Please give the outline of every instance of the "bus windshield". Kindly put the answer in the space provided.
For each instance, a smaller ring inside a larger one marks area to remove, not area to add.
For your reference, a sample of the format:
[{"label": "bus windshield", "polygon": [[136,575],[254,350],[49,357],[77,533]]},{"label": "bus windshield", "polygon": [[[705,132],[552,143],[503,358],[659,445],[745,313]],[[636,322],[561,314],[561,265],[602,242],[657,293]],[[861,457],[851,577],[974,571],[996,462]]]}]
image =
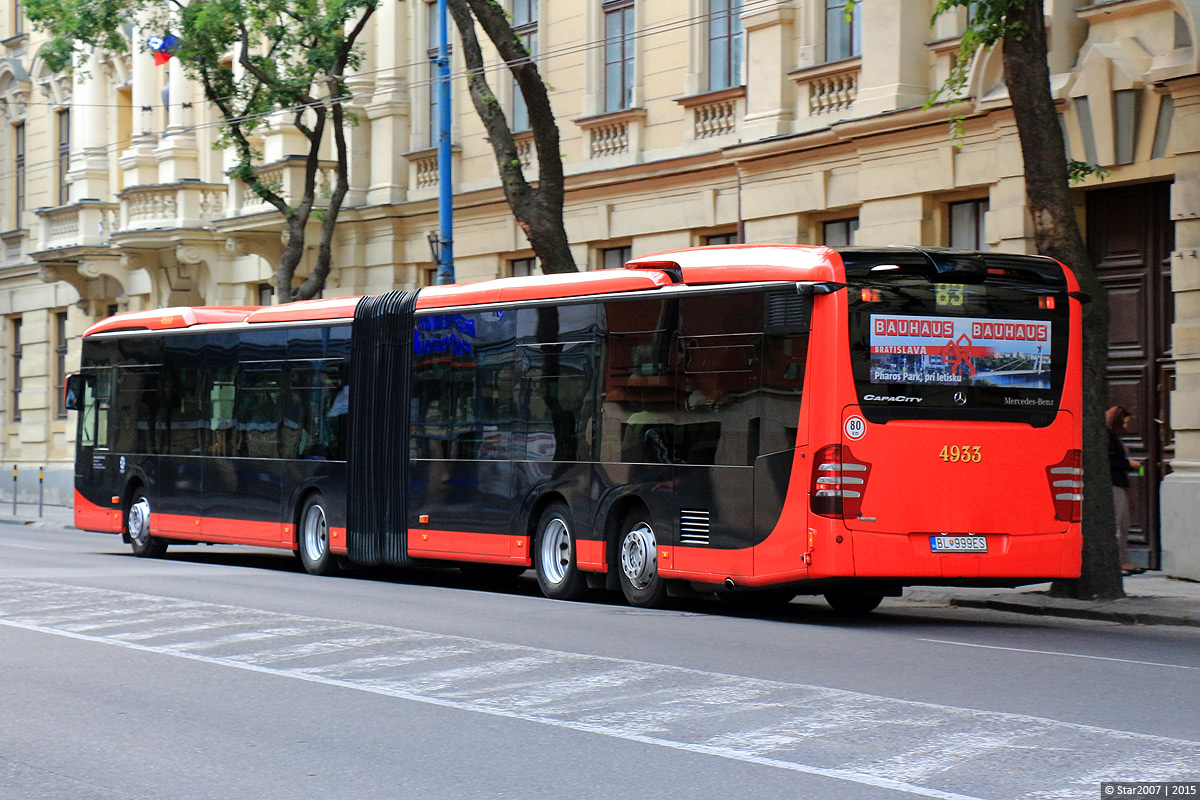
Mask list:
[{"label": "bus windshield", "polygon": [[941,418],[1016,421],[1043,428],[1053,421],[1060,402],[1067,359],[1069,310],[1066,282],[1055,261],[1002,255],[974,255],[971,269],[937,268],[929,262],[907,258],[847,260],[850,352],[855,385],[864,415],[871,421]]}]

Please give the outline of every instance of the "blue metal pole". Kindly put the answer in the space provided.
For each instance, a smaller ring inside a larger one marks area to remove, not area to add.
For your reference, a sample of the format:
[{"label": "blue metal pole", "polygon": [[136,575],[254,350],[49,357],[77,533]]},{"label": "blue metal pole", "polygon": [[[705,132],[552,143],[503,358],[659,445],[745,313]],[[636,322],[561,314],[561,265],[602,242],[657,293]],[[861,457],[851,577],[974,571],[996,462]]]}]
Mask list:
[{"label": "blue metal pole", "polygon": [[438,0],[437,11],[439,19],[438,65],[438,79],[437,83],[439,119],[438,156],[439,182],[439,249],[438,284],[451,284],[455,282],[453,259],[453,209],[451,131],[451,91],[449,61],[449,42],[447,8],[446,0]]}]

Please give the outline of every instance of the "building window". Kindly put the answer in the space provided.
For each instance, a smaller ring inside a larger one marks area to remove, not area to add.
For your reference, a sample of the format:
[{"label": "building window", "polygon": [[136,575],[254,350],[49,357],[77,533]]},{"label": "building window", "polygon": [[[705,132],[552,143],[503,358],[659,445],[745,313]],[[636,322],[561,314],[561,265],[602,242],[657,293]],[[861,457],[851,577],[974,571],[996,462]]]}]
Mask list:
[{"label": "building window", "polygon": [[743,0],[709,0],[708,41],[709,71],[708,89],[714,91],[740,85],[743,44],[743,34],[740,17]]},{"label": "building window", "polygon": [[532,276],[541,271],[536,257],[514,259],[509,261],[509,275],[516,277],[521,277]]},{"label": "building window", "polygon": [[273,304],[273,300],[275,293],[274,287],[269,283],[260,283],[257,287],[258,306],[269,306]]},{"label": "building window", "polygon": [[21,333],[22,320],[19,316],[11,319],[11,395],[12,399],[11,414],[11,421],[21,421],[20,397],[21,387],[21,360],[22,356]]},{"label": "building window", "polygon": [[704,244],[708,246],[717,245],[727,245],[739,243],[739,238],[736,232],[720,234],[711,235],[704,237]]},{"label": "building window", "polygon": [[[514,0],[513,13],[513,30],[531,56],[535,60],[538,50],[538,0]],[[528,110],[525,99],[515,78],[512,82],[512,131],[517,132],[530,130]]]},{"label": "building window", "polygon": [[1114,130],[1116,163],[1121,165],[1133,163],[1136,144],[1136,134],[1141,115],[1140,110],[1142,89],[1127,89],[1114,91],[1114,115],[1115,121]]},{"label": "building window", "polygon": [[825,0],[825,51],[826,61],[833,62],[847,59],[861,55],[861,15],[857,3],[852,8],[847,0]]},{"label": "building window", "polygon": [[1172,95],[1166,95],[1161,98],[1156,123],[1151,158],[1157,159],[1166,157],[1174,111]]},{"label": "building window", "polygon": [[1074,104],[1077,120],[1079,126],[1084,148],[1084,159],[1091,164],[1097,164],[1098,160],[1096,143],[1090,110],[1090,101],[1087,97],[1074,98]]},{"label": "building window", "polygon": [[634,78],[634,51],[635,11],[634,0],[606,0],[603,6],[605,33],[604,57],[605,61],[605,111],[610,112],[630,108],[632,104],[632,94]]},{"label": "building window", "polygon": [[13,145],[14,161],[13,165],[14,187],[14,202],[15,216],[14,227],[20,228],[22,223],[22,215],[25,207],[26,175],[26,146],[25,127],[24,123],[17,123],[13,128]]},{"label": "building window", "polygon": [[823,223],[823,242],[827,247],[854,246],[859,223],[858,217],[831,221]]},{"label": "building window", "polygon": [[69,188],[68,179],[70,152],[70,110],[61,110],[57,112],[58,144],[58,205],[66,205],[69,201]]},{"label": "building window", "polygon": [[67,332],[67,311],[59,311],[54,313],[55,333],[55,382],[57,417],[61,419],[67,416],[64,391],[66,380],[66,364],[68,347]]},{"label": "building window", "polygon": [[431,267],[423,268],[421,274],[422,286],[433,286],[438,285],[438,271],[439,267],[435,265]]},{"label": "building window", "polygon": [[608,269],[623,268],[626,262],[631,259],[631,246],[624,246],[622,247],[608,248],[601,251],[603,269]]},{"label": "building window", "polygon": [[24,33],[24,15],[21,0],[15,0],[13,7],[13,36]]},{"label": "building window", "polygon": [[989,205],[986,199],[949,204],[950,225],[949,230],[949,247],[973,250],[987,250],[988,246],[985,231],[985,218]]}]

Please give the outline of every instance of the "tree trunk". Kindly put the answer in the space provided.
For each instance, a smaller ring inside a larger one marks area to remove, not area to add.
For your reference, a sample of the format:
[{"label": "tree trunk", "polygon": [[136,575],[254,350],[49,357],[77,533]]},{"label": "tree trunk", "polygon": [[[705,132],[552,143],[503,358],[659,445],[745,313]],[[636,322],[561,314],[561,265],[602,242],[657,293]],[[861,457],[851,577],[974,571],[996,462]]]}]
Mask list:
[{"label": "tree trunk", "polygon": [[[465,61],[469,70],[468,83],[473,104],[487,131],[496,159],[507,202],[547,274],[577,271],[563,222],[565,186],[560,151],[560,137],[546,89],[535,64],[514,32],[502,8],[490,0],[448,0],[448,7],[460,33]],[[526,101],[535,148],[538,155],[539,178],[537,187],[531,186],[524,176],[515,142],[504,111],[486,80],[483,59],[475,29],[476,18],[507,64]]]},{"label": "tree trunk", "polygon": [[1083,453],[1084,475],[1082,576],[1076,581],[1056,581],[1051,589],[1055,595],[1085,599],[1122,597],[1123,593],[1119,568],[1104,416],[1108,402],[1106,372],[1108,356],[1109,309],[1106,292],[1090,260],[1077,223],[1068,185],[1065,148],[1056,108],[1050,90],[1046,33],[1041,2],[1029,3],[1021,10],[1011,9],[1005,21],[1025,27],[1019,34],[1014,29],[1003,41],[1003,65],[1017,125],[1024,164],[1027,202],[1033,223],[1037,251],[1069,265],[1092,300],[1083,305]]}]

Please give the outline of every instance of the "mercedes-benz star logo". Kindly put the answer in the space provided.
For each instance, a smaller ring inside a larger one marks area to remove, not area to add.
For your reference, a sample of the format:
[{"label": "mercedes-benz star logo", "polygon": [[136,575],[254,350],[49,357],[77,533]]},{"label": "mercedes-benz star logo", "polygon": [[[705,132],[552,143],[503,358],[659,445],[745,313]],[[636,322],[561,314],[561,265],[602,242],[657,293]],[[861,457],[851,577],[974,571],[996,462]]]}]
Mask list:
[{"label": "mercedes-benz star logo", "polygon": [[954,400],[956,404],[961,405],[966,405],[967,399],[965,393],[961,391],[954,393]]}]

